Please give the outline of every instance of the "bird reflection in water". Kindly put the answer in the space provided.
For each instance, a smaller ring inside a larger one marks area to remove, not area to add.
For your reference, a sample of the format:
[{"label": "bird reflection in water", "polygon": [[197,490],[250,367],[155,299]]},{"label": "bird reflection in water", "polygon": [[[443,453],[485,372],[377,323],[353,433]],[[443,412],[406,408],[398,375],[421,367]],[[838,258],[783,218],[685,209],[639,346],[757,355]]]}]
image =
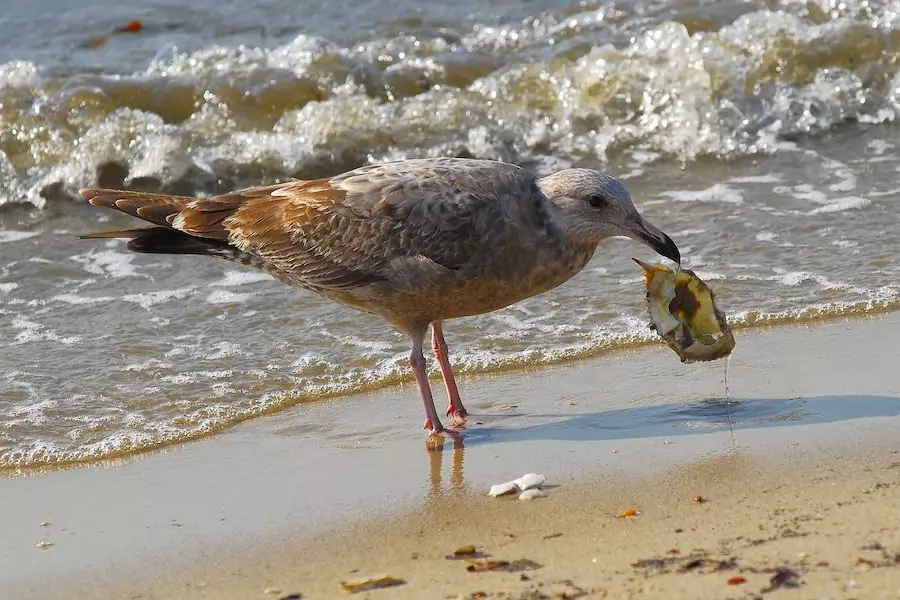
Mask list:
[{"label": "bird reflection in water", "polygon": [[[448,493],[457,494],[464,490],[463,476],[464,454],[464,442],[462,437],[457,438],[430,438],[425,442],[426,453],[429,463],[429,500],[434,500]],[[444,455],[449,452],[453,455],[450,470],[450,483],[448,488],[444,490],[442,484]]]}]

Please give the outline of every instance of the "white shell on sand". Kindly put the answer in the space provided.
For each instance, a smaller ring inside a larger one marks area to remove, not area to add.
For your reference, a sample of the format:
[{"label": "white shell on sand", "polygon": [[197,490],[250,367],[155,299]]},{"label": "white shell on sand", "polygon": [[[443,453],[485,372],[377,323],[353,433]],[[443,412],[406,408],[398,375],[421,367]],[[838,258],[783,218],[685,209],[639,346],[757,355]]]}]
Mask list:
[{"label": "white shell on sand", "polygon": [[491,486],[489,493],[490,497],[495,497],[513,492],[520,491],[516,484],[512,481],[503,483]]},{"label": "white shell on sand", "polygon": [[537,488],[532,488],[522,492],[519,496],[519,500],[533,500],[531,499],[542,497],[546,495],[544,492]]},{"label": "white shell on sand", "polygon": [[540,475],[532,473],[528,473],[512,482],[522,491],[525,491],[534,488],[538,488],[545,483],[546,479],[545,475]]},{"label": "white shell on sand", "polygon": [[[532,473],[528,473],[517,479],[507,482],[491,486],[489,493],[490,497],[495,497],[515,492],[523,492],[533,490],[538,488],[546,482],[546,476]],[[520,495],[520,499],[528,499],[544,494],[540,493],[524,498]]]}]

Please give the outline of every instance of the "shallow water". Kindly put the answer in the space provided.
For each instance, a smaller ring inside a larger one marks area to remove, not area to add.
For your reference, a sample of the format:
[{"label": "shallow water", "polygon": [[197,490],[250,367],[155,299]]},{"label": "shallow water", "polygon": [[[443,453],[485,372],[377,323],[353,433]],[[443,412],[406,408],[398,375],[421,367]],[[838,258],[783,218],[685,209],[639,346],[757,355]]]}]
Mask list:
[{"label": "shallow water", "polygon": [[[473,156],[518,162],[542,174],[570,165],[600,166],[623,178],[644,214],[675,238],[688,266],[713,285],[732,323],[741,326],[891,310],[900,306],[894,207],[900,158],[895,120],[900,104],[896,41],[900,35],[900,2],[561,2],[430,4],[330,3],[325,7],[277,1],[184,7],[165,2],[33,3],[0,18],[0,163],[0,468],[96,459],[209,433],[285,405],[409,380],[406,341],[380,322],[217,260],[130,255],[120,241],[77,241],[77,234],[132,223],[130,219],[88,207],[74,195],[79,187],[99,184],[202,194],[289,178],[323,176],[368,162],[419,156]],[[448,323],[447,334],[457,369],[464,374],[515,368],[590,355],[653,340],[646,327],[642,274],[628,257],[655,258],[627,239],[606,241],[583,273],[552,292],[489,315]],[[94,49],[90,41],[135,17],[145,23],[142,32],[112,36]]]}]

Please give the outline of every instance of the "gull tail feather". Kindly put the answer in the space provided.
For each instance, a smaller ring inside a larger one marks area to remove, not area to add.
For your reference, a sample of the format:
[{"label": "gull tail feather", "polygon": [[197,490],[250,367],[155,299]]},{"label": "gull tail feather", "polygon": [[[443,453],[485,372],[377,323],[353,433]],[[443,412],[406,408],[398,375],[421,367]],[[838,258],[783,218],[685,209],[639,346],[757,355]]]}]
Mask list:
[{"label": "gull tail feather", "polygon": [[154,231],[165,228],[159,227],[144,227],[137,228],[96,232],[88,234],[80,235],[78,239],[112,239],[117,238],[132,239],[142,237],[146,237],[152,235]]},{"label": "gull tail feather", "polygon": [[242,252],[226,243],[189,236],[178,231],[165,227],[146,227],[140,228],[99,232],[79,236],[79,239],[103,239],[122,238],[130,240],[126,246],[128,250],[140,253],[167,254],[186,254],[209,255],[224,258],[238,262],[246,262]]},{"label": "gull tail feather", "polygon": [[127,249],[136,253],[210,256],[260,269],[289,284],[294,283],[291,277],[263,259],[239,249],[228,242],[228,232],[223,221],[236,210],[246,198],[234,195],[221,198],[202,200],[196,198],[108,189],[85,189],[80,192],[92,205],[114,209],[149,222],[153,226],[83,234],[79,239],[102,239],[121,238],[128,239]]}]

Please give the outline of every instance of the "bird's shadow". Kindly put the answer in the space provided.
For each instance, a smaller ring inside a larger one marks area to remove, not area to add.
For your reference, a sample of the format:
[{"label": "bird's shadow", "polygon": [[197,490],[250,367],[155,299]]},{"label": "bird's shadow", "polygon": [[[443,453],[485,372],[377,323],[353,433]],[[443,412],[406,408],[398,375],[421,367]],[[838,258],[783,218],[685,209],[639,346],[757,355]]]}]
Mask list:
[{"label": "bird's shadow", "polygon": [[[546,440],[581,442],[690,435],[720,431],[832,423],[861,418],[888,417],[900,416],[900,397],[850,394],[787,398],[710,398],[688,403],[669,404],[571,414],[542,413],[531,416],[499,413],[475,413],[470,418],[474,423],[462,432],[466,446],[495,443]],[[528,418],[541,419],[542,423],[520,426]],[[499,425],[500,420],[515,419],[516,423]]]},{"label": "bird's shadow", "polygon": [[[547,440],[586,442],[681,436],[732,430],[771,428],[834,423],[866,418],[886,418],[900,416],[900,397],[853,394],[787,398],[750,398],[732,399],[710,398],[693,402],[597,411],[577,414],[520,414],[476,412],[469,418],[483,423],[464,429],[461,439],[426,442],[426,448],[429,452],[430,496],[433,500],[448,494],[458,494],[466,489],[463,473],[465,449],[487,444]],[[446,452],[452,455],[450,486],[445,490],[442,484],[443,456]],[[521,424],[530,419],[543,421],[533,425]]]}]

